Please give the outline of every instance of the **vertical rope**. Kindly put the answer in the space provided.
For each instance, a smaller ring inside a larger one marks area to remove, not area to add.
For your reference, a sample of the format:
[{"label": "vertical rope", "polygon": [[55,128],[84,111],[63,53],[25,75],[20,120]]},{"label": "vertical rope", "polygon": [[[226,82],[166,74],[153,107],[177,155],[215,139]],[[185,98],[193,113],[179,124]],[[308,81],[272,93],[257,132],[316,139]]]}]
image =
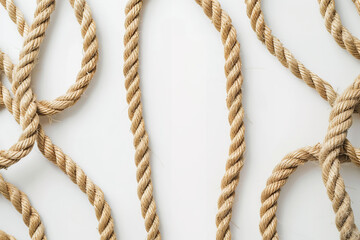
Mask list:
[{"label": "vertical rope", "polygon": [[[222,191],[218,201],[218,212],[216,218],[217,232],[216,239],[231,239],[230,224],[235,197],[235,191],[239,181],[239,175],[244,161],[245,143],[244,139],[245,129],[243,122],[244,118],[244,110],[242,104],[242,96],[241,87],[243,82],[243,78],[241,73],[240,50],[240,45],[236,38],[236,32],[231,22],[230,18],[221,8],[220,3],[216,0],[195,0],[203,9],[205,13],[212,21],[216,29],[220,32],[222,41],[224,46],[225,66],[225,74],[227,78],[227,106],[229,110],[229,122],[231,127],[230,132],[231,142],[229,150],[229,156],[226,165],[226,171],[222,179],[221,186]],[[124,56],[124,65],[125,85],[127,92],[127,101],[129,105],[128,115],[131,121],[131,130],[134,135],[135,161],[137,168],[138,194],[141,204],[141,208],[142,214],[145,220],[145,227],[148,234],[147,239],[160,239],[159,224],[159,219],[156,213],[156,206],[153,195],[153,188],[151,177],[149,138],[145,128],[145,123],[143,118],[142,109],[140,83],[140,79],[138,70],[139,66],[139,34],[140,14],[143,4],[141,0],[130,0],[127,4],[125,12],[126,14],[124,43],[125,47]]]}]

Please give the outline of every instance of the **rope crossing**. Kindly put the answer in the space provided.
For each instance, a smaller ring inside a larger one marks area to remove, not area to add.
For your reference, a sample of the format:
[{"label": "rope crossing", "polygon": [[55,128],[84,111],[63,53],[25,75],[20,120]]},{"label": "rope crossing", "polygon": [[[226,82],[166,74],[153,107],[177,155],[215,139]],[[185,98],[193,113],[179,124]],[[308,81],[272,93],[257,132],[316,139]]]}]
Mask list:
[{"label": "rope crossing", "polygon": [[[13,64],[9,57],[0,50],[0,70],[7,78],[11,84],[11,89],[6,88],[0,80],[0,105],[6,108],[21,127],[22,132],[16,143],[6,150],[0,150],[0,169],[3,171],[18,162],[30,153],[36,143],[41,153],[67,175],[88,197],[89,201],[94,208],[101,240],[116,240],[115,228],[110,207],[106,200],[102,191],[69,156],[56,146],[46,134],[39,120],[41,116],[49,116],[59,113],[72,106],[78,101],[92,80],[96,71],[98,59],[98,42],[96,34],[96,26],[89,6],[85,0],[69,0],[81,29],[81,35],[83,39],[83,56],[80,69],[73,84],[69,88],[66,93],[52,100],[38,100],[31,87],[31,73],[35,66],[46,31],[50,23],[50,17],[55,9],[55,0],[37,0],[33,21],[30,25],[26,22],[22,13],[11,0],[0,0],[1,4],[15,24],[19,33],[24,38],[17,65]],[[261,195],[260,224],[260,232],[264,240],[279,240],[276,212],[281,189],[291,175],[300,166],[309,161],[318,161],[321,168],[323,182],[334,210],[336,226],[342,240],[360,240],[360,232],[355,224],[351,201],[340,173],[340,163],[350,162],[360,167],[360,149],[354,148],[346,136],[352,124],[353,113],[360,113],[360,74],[355,80],[342,94],[338,94],[330,84],[304,66],[273,34],[265,20],[261,7],[261,0],[245,0],[251,25],[258,38],[275,57],[298,78],[317,91],[320,96],[332,105],[327,132],[322,143],[301,148],[285,156],[272,172]],[[220,34],[224,51],[228,117],[231,141],[224,174],[221,181],[221,191],[218,201],[215,222],[217,227],[216,240],[232,240],[230,225],[232,217],[232,210],[235,203],[235,192],[239,182],[240,172],[244,164],[245,142],[244,110],[242,101],[242,90],[243,78],[241,70],[240,47],[235,29],[229,16],[221,7],[218,0],[195,0]],[[145,127],[141,97],[139,66],[140,17],[143,6],[143,0],[128,0],[125,10],[124,61],[123,71],[127,96],[128,110],[135,151],[136,178],[138,183],[137,191],[148,240],[161,240],[160,223],[154,196],[151,175],[149,137]],[[46,240],[45,229],[38,212],[33,208],[27,195],[6,180],[0,175],[0,192],[15,208],[21,214],[32,240]],[[355,58],[360,59],[360,40],[354,36],[342,25],[340,17],[335,8],[335,0],[318,0],[321,15],[324,19],[326,28],[338,44]],[[16,240],[14,237],[0,230],[0,240]],[[360,0],[352,0],[359,14],[360,14]]]},{"label": "rope crossing", "polygon": [[[45,157],[59,168],[87,195],[90,202],[94,207],[96,216],[99,222],[98,231],[102,240],[116,239],[113,220],[110,207],[106,201],[102,190],[96,186],[77,164],[57,146],[53,144],[51,140],[45,133],[39,121],[39,116],[49,116],[60,112],[74,105],[81,96],[95,74],[98,57],[98,43],[96,35],[96,27],[89,6],[85,0],[69,0],[74,10],[77,20],[80,25],[83,39],[83,48],[84,54],[81,64],[81,68],[74,83],[65,94],[51,101],[37,101],[36,97],[31,88],[31,73],[38,57],[41,44],[45,37],[45,33],[50,21],[50,16],[55,8],[55,0],[38,0],[32,24],[28,26],[21,12],[15,5],[12,0],[0,0],[0,2],[8,12],[11,19],[17,26],[18,31],[24,38],[24,43],[19,56],[19,63],[15,66],[6,54],[0,51],[0,69],[7,77],[12,84],[11,92],[0,81],[0,105],[5,106],[22,128],[23,131],[17,143],[8,150],[0,150],[0,168],[7,168],[19,161],[29,153],[36,141],[39,149]],[[31,205],[26,195],[7,181],[0,175],[0,193],[12,203],[18,212],[22,214],[24,222],[29,228],[29,234],[32,240],[46,239],[44,228],[38,213]],[[1,230],[0,239],[16,239]]]},{"label": "rope crossing", "polygon": [[[259,40],[265,44],[269,52],[278,58],[282,65],[290,69],[295,76],[305,81],[308,85],[316,90],[320,96],[328,101],[332,107],[329,120],[329,124],[327,133],[322,144],[318,143],[316,146],[302,148],[289,154],[276,166],[267,182],[266,186],[262,193],[261,200],[262,204],[260,212],[260,231],[264,240],[278,239],[276,211],[281,188],[285,185],[288,178],[298,167],[308,161],[318,161],[321,165],[323,182],[326,188],[328,196],[332,203],[333,209],[336,215],[335,222],[340,234],[340,239],[360,239],[360,233],[354,221],[354,216],[349,195],[346,191],[344,181],[340,174],[340,164],[344,162],[352,162],[359,166],[360,150],[354,148],[346,138],[348,131],[352,124],[352,116],[354,112],[359,112],[360,92],[359,86],[360,82],[360,74],[356,79],[353,84],[349,87],[340,95],[335,92],[331,85],[309,70],[300,62],[296,59],[290,51],[284,47],[280,40],[273,36],[270,29],[265,22],[260,0],[246,0],[247,8],[247,14],[251,21],[251,26],[256,33]],[[341,23],[340,17],[335,9],[335,4],[334,0],[318,0],[320,7],[320,12],[324,18],[326,28],[340,46],[345,49],[353,56],[360,59],[359,51],[360,47],[360,41],[349,32]],[[358,12],[360,13],[360,1],[353,0]]]}]

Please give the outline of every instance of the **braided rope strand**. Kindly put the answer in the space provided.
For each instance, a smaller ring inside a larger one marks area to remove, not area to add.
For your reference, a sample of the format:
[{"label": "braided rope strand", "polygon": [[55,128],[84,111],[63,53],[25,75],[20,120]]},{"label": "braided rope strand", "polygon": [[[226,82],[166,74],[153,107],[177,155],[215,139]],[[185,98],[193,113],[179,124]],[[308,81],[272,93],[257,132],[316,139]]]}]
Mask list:
[{"label": "braided rope strand", "polygon": [[[21,108],[20,104],[30,104],[30,101],[35,102],[35,117],[42,111],[38,106],[39,102],[32,100],[36,97],[32,92],[30,86],[30,74],[34,60],[37,56],[40,45],[44,37],[45,30],[48,25],[50,15],[53,10],[54,3],[39,1],[35,16],[41,15],[35,18],[29,34],[25,36],[24,50],[20,53],[20,61],[19,65],[13,65],[10,59],[4,53],[0,52],[0,70],[4,71],[6,75],[12,83],[12,89],[16,96],[12,98],[10,91],[0,83],[0,104],[4,105],[14,116],[18,123],[29,123],[31,119],[26,109]],[[82,169],[68,156],[64,154],[60,148],[54,145],[50,139],[45,133],[40,124],[38,124],[35,136],[39,149],[45,157],[59,167],[74,183],[78,185],[81,190],[88,195],[88,199],[95,209],[96,216],[99,222],[98,229],[101,240],[115,240],[114,225],[110,207],[105,200],[104,195],[100,188],[93,183],[86,175]],[[85,1],[82,0],[70,1],[74,9],[78,20],[81,25],[84,42],[84,48],[88,49],[83,60],[83,67],[79,75],[82,80],[76,83],[78,88],[79,98],[86,87],[87,82],[91,80],[96,68],[98,53],[98,46],[95,33],[95,24],[91,16],[90,8]],[[25,100],[22,99],[18,100],[17,96],[21,97],[23,93]],[[51,110],[42,114],[48,115],[52,114]],[[20,74],[19,78],[16,78],[16,74]],[[17,11],[21,16],[21,11]],[[18,79],[25,79],[21,81]]]},{"label": "braided rope strand", "polygon": [[[229,116],[231,143],[229,151],[229,157],[226,166],[226,171],[223,177],[221,185],[222,191],[218,201],[218,212],[216,218],[217,232],[216,239],[231,239],[230,223],[234,201],[235,191],[239,181],[239,174],[243,165],[245,148],[244,134],[245,130],[243,122],[244,116],[244,112],[242,104],[242,95],[241,88],[243,80],[241,72],[240,51],[240,45],[236,38],[236,32],[231,22],[230,17],[222,10],[218,1],[214,0],[195,0],[203,9],[205,13],[212,21],[216,29],[220,32],[222,41],[224,46],[225,64],[225,72],[227,79],[227,106],[229,110]],[[148,239],[153,239],[160,238],[159,225],[159,220],[156,214],[156,206],[152,192],[153,188],[151,180],[151,174],[149,148],[149,138],[145,128],[145,124],[142,113],[142,109],[140,83],[140,79],[138,71],[139,65],[139,17],[142,7],[142,1],[138,0],[132,0],[128,2],[125,12],[126,12],[124,44],[125,44],[124,59],[124,65],[125,85],[127,92],[127,101],[129,105],[128,111],[131,122],[131,130],[134,135],[135,157],[135,161],[137,168],[138,193],[141,204],[141,208],[142,214],[145,219],[145,226],[148,233]]]},{"label": "braided rope strand", "polygon": [[[321,164],[323,175],[323,180],[330,199],[333,203],[333,208],[336,215],[336,224],[339,231],[341,239],[360,239],[360,234],[354,222],[354,218],[349,197],[346,191],[342,177],[340,175],[340,165],[341,161],[340,156],[342,150],[350,151],[351,157],[357,157],[358,149],[351,148],[346,137],[346,133],[351,124],[351,116],[354,111],[359,112],[359,105],[355,103],[356,99],[355,93],[348,90],[339,97],[331,86],[304,67],[301,63],[294,58],[290,51],[283,47],[282,43],[275,37],[271,34],[271,30],[265,23],[260,0],[247,0],[247,11],[251,24],[259,39],[264,43],[271,54],[275,55],[284,66],[290,69],[295,76],[302,79],[310,86],[316,89],[333,107],[330,123],[327,135],[317,158]],[[289,169],[280,165],[275,169],[263,193],[261,213],[260,230],[264,239],[279,239],[276,229],[277,221],[275,215],[277,207],[276,203],[280,189],[286,182],[287,177],[295,170],[297,166],[294,167],[299,156],[303,156],[306,152],[306,148],[301,150],[294,152],[291,158],[287,158],[282,164],[289,162]],[[325,1],[319,0],[321,14],[324,16],[327,29],[333,36],[341,47],[345,48],[348,52],[357,57],[357,38],[353,37],[347,29],[342,26],[339,15],[335,11],[334,0]],[[353,0],[359,12],[359,1]],[[306,158],[312,158],[308,154]],[[306,77],[304,80],[304,76],[310,76],[311,78]],[[355,86],[359,80],[356,80]],[[329,98],[329,92],[332,98]]]},{"label": "braided rope strand", "polygon": [[[331,85],[317,75],[313,73],[304,66],[301,62],[297,60],[291,52],[286,48],[283,45],[279,39],[272,35],[272,31],[266,24],[264,20],[264,16],[261,7],[261,0],[246,0],[247,10],[247,14],[251,21],[251,25],[257,36],[260,41],[264,43],[270,53],[276,57],[284,67],[289,68],[292,73],[298,78],[303,80],[306,84],[317,91],[322,98],[329,102],[332,107],[334,103],[337,95],[337,94]],[[356,109],[360,111],[360,108]]]},{"label": "braided rope strand", "polygon": [[[280,239],[277,230],[277,220],[276,213],[281,189],[286,183],[291,174],[295,172],[297,168],[309,161],[319,161],[321,148],[321,144],[318,143],[316,146],[302,148],[291,153],[284,157],[284,158],[274,169],[267,181],[266,186],[261,195],[260,223],[259,226],[260,232],[264,240],[271,240]],[[360,152],[352,146],[348,140],[346,140],[339,159],[341,163],[350,162],[354,163],[356,166],[360,166]]]},{"label": "braided rope strand", "polygon": [[[18,212],[23,215],[23,220],[26,225],[29,229],[29,234],[32,240],[46,240],[45,231],[44,227],[42,223],[39,215],[37,211],[32,207],[28,198],[26,195],[13,185],[5,181],[0,173],[0,192],[6,199],[10,201]],[[15,240],[15,238],[9,235],[2,231],[0,231],[0,240]]]},{"label": "braided rope strand", "polygon": [[17,29],[21,36],[23,36],[27,34],[29,30],[29,27],[24,18],[24,16],[21,11],[17,8],[13,1],[14,0],[0,0],[0,2],[6,10],[7,11],[10,18],[17,26]]},{"label": "braided rope strand", "polygon": [[231,127],[230,132],[231,142],[229,150],[229,156],[226,165],[226,171],[221,182],[221,193],[218,202],[218,212],[216,218],[217,231],[216,238],[218,240],[224,239],[231,240],[230,224],[235,197],[236,188],[239,182],[239,178],[240,172],[244,163],[245,141],[244,110],[242,104],[242,93],[241,88],[243,81],[241,70],[240,51],[240,45],[237,40],[236,31],[231,22],[231,19],[227,13],[221,9],[220,3],[216,0],[195,0],[203,8],[205,13],[212,21],[217,30],[220,31],[222,41],[224,45],[225,65],[225,74],[227,78],[227,106],[229,110],[229,114],[228,119]]},{"label": "braided rope strand", "polygon": [[[94,206],[96,215],[99,222],[98,229],[102,240],[115,240],[116,238],[113,219],[111,215],[111,209],[107,202],[101,189],[91,181],[91,180],[77,164],[58,147],[52,143],[51,139],[46,135],[41,125],[39,125],[37,136],[37,142],[40,152],[50,161],[60,168],[71,180],[73,182],[79,186],[80,190],[84,192],[88,197],[90,203]],[[12,113],[12,106],[15,104],[8,89],[0,83],[0,105],[5,105],[9,112]]]},{"label": "braided rope strand", "polygon": [[156,212],[156,206],[153,194],[153,187],[151,177],[149,138],[145,128],[145,124],[142,113],[142,109],[140,84],[140,80],[138,72],[139,62],[139,17],[142,6],[142,0],[130,0],[127,4],[125,10],[126,15],[125,24],[125,29],[124,43],[125,47],[124,54],[124,67],[125,85],[127,92],[127,101],[129,105],[128,115],[131,121],[131,130],[134,135],[135,159],[135,163],[137,167],[137,171],[136,176],[138,184],[138,196],[140,200],[142,215],[145,221],[145,226],[147,233],[147,239],[151,240],[155,239],[160,240],[161,238],[159,227],[159,218]]},{"label": "braided rope strand", "polygon": [[[352,35],[348,30],[348,29],[343,26],[339,15],[336,11],[335,6],[335,0],[318,0],[320,7],[320,11],[325,20],[325,26],[328,31],[334,38],[338,44],[340,46],[345,49],[356,58],[360,60],[360,40]],[[353,1],[359,11],[360,2],[357,0],[353,0]]]},{"label": "braided rope strand", "polygon": [[[54,100],[50,101],[45,100],[37,101],[38,111],[39,115],[53,115],[62,111],[74,105],[80,98],[93,78],[95,73],[98,60],[98,42],[96,34],[96,26],[89,6],[85,0],[70,0],[70,4],[74,9],[77,20],[81,26],[81,33],[84,40],[83,45],[84,56],[82,57],[81,68],[77,76],[76,81],[67,91],[64,95],[58,97]],[[18,26],[19,32],[22,36],[26,35],[29,28],[20,10],[18,10],[12,0],[1,0],[2,4],[8,12],[13,22]],[[10,61],[2,61],[7,59],[1,58],[4,53],[0,52],[0,65],[7,64],[9,72],[5,72],[6,76],[10,79],[9,75],[11,74],[14,67]],[[26,30],[19,31],[24,28]]]},{"label": "braided rope strand", "polygon": [[34,144],[36,137],[36,133],[39,123],[39,118],[36,112],[37,109],[35,101],[35,97],[30,87],[31,79],[30,75],[36,59],[38,55],[40,45],[44,38],[45,31],[49,23],[49,18],[55,7],[55,2],[52,0],[43,0],[38,2],[38,3],[35,13],[34,21],[31,26],[29,34],[25,37],[23,50],[22,48],[19,59],[19,63],[13,71],[14,79],[12,86],[15,97],[16,104],[13,104],[13,111],[15,119],[19,122],[23,130],[23,131],[17,143],[12,146],[9,150],[0,150],[0,168],[7,168],[18,161],[30,152]]},{"label": "braided rope strand", "polygon": [[334,210],[336,214],[336,225],[340,232],[341,239],[360,239],[360,233],[354,222],[354,217],[349,196],[345,189],[344,181],[340,174],[340,162],[339,157],[342,145],[345,141],[348,129],[352,126],[352,116],[355,106],[360,102],[360,75],[353,85],[344,92],[337,100],[335,105],[330,114],[329,127],[320,154],[320,162],[322,166],[322,177],[327,190],[327,194],[332,202]]}]

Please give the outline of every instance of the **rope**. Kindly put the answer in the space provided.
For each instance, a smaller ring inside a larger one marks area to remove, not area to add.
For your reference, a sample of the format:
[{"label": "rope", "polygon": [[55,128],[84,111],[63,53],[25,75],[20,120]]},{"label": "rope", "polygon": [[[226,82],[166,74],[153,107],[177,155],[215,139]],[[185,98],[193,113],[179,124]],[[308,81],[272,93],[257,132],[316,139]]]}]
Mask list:
[{"label": "rope", "polygon": [[[241,73],[240,50],[240,45],[236,38],[236,32],[227,13],[222,10],[218,0],[195,0],[203,9],[205,13],[212,21],[215,27],[220,33],[224,47],[225,65],[225,74],[227,78],[227,106],[229,110],[230,135],[231,141],[228,159],[226,163],[226,171],[222,179],[221,186],[221,193],[218,202],[218,212],[216,216],[217,231],[216,236],[216,240],[227,239],[231,239],[230,224],[235,196],[235,191],[239,181],[239,174],[244,162],[245,143],[244,139],[245,129],[243,122],[244,116],[244,110],[242,104],[242,94],[241,87],[243,82],[243,78]],[[140,200],[142,216],[145,220],[145,228],[148,233],[147,240],[157,239],[161,239],[159,228],[159,218],[156,212],[156,206],[153,194],[153,188],[151,176],[149,138],[145,128],[145,124],[142,112],[143,110],[141,99],[140,80],[138,69],[139,67],[139,35],[140,13],[142,9],[143,0],[130,0],[127,4],[125,12],[126,14],[124,43],[125,47],[124,56],[124,67],[125,85],[127,92],[127,101],[129,105],[128,115],[131,121],[131,130],[134,135],[135,161],[137,168],[138,196]]]},{"label": "rope", "polygon": [[[81,27],[82,38],[84,39],[83,44],[83,48],[84,54],[81,63],[81,68],[77,76],[76,81],[67,91],[64,95],[58,97],[54,100],[50,101],[45,100],[37,101],[38,111],[38,115],[53,115],[62,111],[70,107],[76,103],[84,92],[89,84],[95,73],[98,59],[98,41],[96,35],[96,26],[91,14],[91,11],[88,5],[85,1],[80,1],[70,0],[70,4],[74,9],[77,20]],[[22,36],[27,33],[29,28],[20,10],[18,10],[12,0],[0,0],[0,2],[8,12],[11,19],[17,26],[20,34]],[[5,69],[4,64],[7,64],[8,71],[5,74],[9,79],[14,67],[8,58],[6,62],[1,58],[2,52],[0,55],[0,69]]]},{"label": "rope", "polygon": [[[21,125],[24,130],[19,142],[11,148],[12,158],[1,158],[0,164],[1,168],[7,168],[29,153],[36,139],[39,149],[46,158],[57,166],[87,195],[90,202],[94,207],[96,216],[99,222],[98,229],[102,240],[115,240],[114,225],[110,207],[105,200],[102,190],[91,181],[77,164],[58,147],[52,143],[51,139],[46,135],[39,121],[39,115],[51,115],[61,111],[75,103],[84,91],[95,73],[98,55],[98,45],[96,35],[96,28],[88,5],[85,0],[70,0],[70,4],[74,8],[76,17],[81,26],[81,32],[84,39],[84,55],[76,83],[62,96],[53,101],[37,101],[30,87],[31,79],[31,71],[37,58],[41,43],[44,38],[46,29],[49,23],[50,14],[54,11],[55,0],[38,0],[33,24],[28,28],[21,12],[19,11],[11,0],[0,1],[8,11],[11,19],[16,23],[20,34],[24,36],[24,46],[20,53],[19,65],[13,65],[7,55],[0,53],[0,70],[4,72],[12,84],[13,97],[8,89],[0,83],[0,105],[4,105]],[[39,218],[38,226],[33,224],[28,215],[32,211],[34,215],[38,216],[35,209],[31,208],[27,196],[5,181],[0,177],[0,183],[3,189],[2,194],[8,199],[9,192],[15,192],[17,198],[10,199],[18,211],[23,214],[24,221],[29,226],[30,236],[34,239],[46,239],[44,235],[40,236],[37,232],[44,232]],[[13,239],[11,236],[1,233],[9,239]],[[21,203],[16,199],[21,199],[23,205],[18,205]],[[34,231],[34,226],[41,230]]]},{"label": "rope", "polygon": [[[334,38],[338,44],[340,46],[345,49],[356,58],[360,60],[360,40],[352,35],[346,28],[342,25],[340,17],[335,8],[335,0],[318,0],[320,7],[320,11],[325,20],[325,26],[328,31]],[[360,11],[360,0],[353,0],[354,3],[358,11]]]},{"label": "rope", "polygon": [[[324,184],[327,190],[327,193],[333,205],[333,209],[336,214],[335,222],[340,234],[340,239],[360,239],[360,233],[355,224],[350,198],[345,189],[344,182],[340,174],[340,163],[345,161],[344,156],[359,166],[360,150],[354,149],[346,138],[347,132],[352,123],[352,115],[354,111],[358,112],[360,97],[359,85],[360,81],[360,75],[355,81],[355,83],[346,90],[339,97],[332,87],[332,86],[320,78],[309,70],[294,57],[289,50],[285,48],[279,40],[271,34],[271,30],[265,23],[260,0],[250,0],[246,2],[247,6],[247,13],[251,21],[252,28],[256,33],[259,39],[264,43],[271,54],[275,55],[284,66],[290,69],[293,74],[297,77],[304,80],[308,85],[316,89],[321,96],[328,101],[333,107],[330,115],[329,126],[324,142],[313,147],[306,147],[298,150],[286,156],[281,162],[273,171],[263,191],[261,199],[262,203],[260,214],[260,229],[263,239],[280,239],[276,229],[277,225],[276,210],[281,187],[285,184],[289,176],[295,171],[297,167],[308,161],[319,161],[322,169],[322,175]],[[325,19],[325,24],[328,30],[333,36],[339,45],[344,48],[355,57],[357,57],[358,41],[346,28],[342,26],[339,15],[335,11],[334,0],[324,1],[319,0],[320,10]],[[359,12],[359,1],[353,0]]]},{"label": "rope", "polygon": [[[22,214],[24,222],[29,229],[29,234],[32,240],[46,240],[45,231],[44,227],[42,223],[39,215],[37,211],[32,207],[28,198],[26,195],[13,185],[5,181],[3,177],[0,174],[0,192],[4,197],[10,201],[18,212]],[[0,240],[15,240],[14,237],[9,235],[2,231],[0,231]]]}]

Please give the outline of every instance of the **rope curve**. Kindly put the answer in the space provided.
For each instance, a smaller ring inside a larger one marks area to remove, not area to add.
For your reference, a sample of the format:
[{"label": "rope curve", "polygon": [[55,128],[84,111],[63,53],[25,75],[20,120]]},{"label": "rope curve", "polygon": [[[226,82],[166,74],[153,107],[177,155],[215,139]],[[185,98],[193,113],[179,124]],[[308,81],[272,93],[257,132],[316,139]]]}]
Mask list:
[{"label": "rope curve", "polygon": [[[251,25],[258,38],[266,47],[270,53],[276,57],[283,66],[287,68],[298,78],[302,80],[309,86],[317,91],[322,98],[329,102],[332,107],[334,103],[337,95],[337,94],[331,85],[317,75],[312,72],[304,66],[301,62],[297,60],[294,56],[288,49],[284,47],[280,40],[273,35],[271,30],[265,22],[263,13],[261,9],[261,0],[246,0],[247,14],[251,21]],[[358,113],[360,110],[360,106],[356,110]]]},{"label": "rope curve", "polygon": [[330,114],[329,125],[327,133],[322,147],[320,153],[320,161],[322,168],[322,177],[327,190],[327,194],[332,202],[334,210],[336,214],[336,227],[340,230],[341,239],[360,239],[360,233],[355,224],[353,212],[351,208],[351,203],[350,198],[345,189],[344,181],[340,174],[340,162],[339,158],[341,147],[344,143],[348,131],[352,124],[352,115],[356,106],[360,101],[360,75],[356,80],[353,85],[348,88],[337,100]]},{"label": "rope curve", "polygon": [[[218,212],[216,218],[217,232],[216,239],[231,239],[230,224],[235,195],[235,191],[239,181],[239,174],[244,162],[245,143],[244,139],[245,129],[243,122],[244,118],[244,110],[242,104],[242,94],[241,87],[243,82],[243,78],[241,73],[240,50],[240,45],[237,40],[236,31],[231,22],[229,15],[222,10],[218,0],[195,0],[203,9],[205,13],[212,21],[216,29],[220,32],[223,45],[224,45],[225,67],[225,74],[227,78],[227,106],[229,110],[229,114],[228,118],[231,127],[230,132],[231,142],[229,150],[229,156],[226,165],[226,171],[222,179],[221,186],[222,191],[218,201]],[[131,130],[134,135],[135,161],[137,168],[138,194],[141,204],[141,208],[142,214],[145,220],[145,228],[148,233],[147,240],[161,239],[159,228],[159,219],[156,213],[156,204],[152,193],[153,187],[151,177],[149,138],[145,128],[145,124],[142,113],[142,109],[140,83],[140,79],[138,70],[139,64],[139,17],[142,7],[142,0],[130,0],[127,4],[125,12],[126,14],[124,43],[125,47],[124,56],[124,67],[125,85],[127,92],[127,101],[129,105],[128,115],[131,121]]]},{"label": "rope curve", "polygon": [[[325,26],[328,31],[334,38],[338,44],[340,46],[345,49],[356,58],[360,60],[360,40],[352,35],[348,30],[348,29],[343,26],[339,15],[336,11],[335,6],[335,0],[317,0],[320,6],[320,10],[321,14],[325,20]],[[360,11],[360,0],[352,0],[355,4],[358,11]]]},{"label": "rope curve", "polygon": [[[46,100],[36,101],[38,108],[38,115],[53,115],[62,111],[74,105],[80,98],[93,78],[95,73],[98,60],[98,42],[96,34],[96,26],[92,16],[90,8],[85,0],[70,0],[69,2],[74,9],[76,18],[81,27],[81,33],[83,40],[83,49],[84,55],[81,62],[81,68],[76,77],[76,82],[72,85],[70,87],[65,94],[51,101]],[[26,35],[29,28],[20,10],[18,10],[12,0],[0,0],[0,2],[8,12],[11,19],[17,26],[20,34],[22,36]],[[14,67],[9,59],[0,58],[0,69],[4,69],[6,64],[8,70],[5,74],[10,79],[9,75],[12,74]],[[1,51],[0,55],[4,55]]]},{"label": "rope curve", "polygon": [[[29,152],[36,139],[39,149],[46,158],[62,170],[88,197],[90,203],[94,206],[96,216],[99,222],[98,229],[101,240],[115,240],[114,223],[111,213],[110,207],[106,201],[103,193],[101,189],[93,183],[90,179],[78,165],[58,147],[52,143],[51,139],[46,135],[41,125],[38,121],[39,115],[50,115],[63,110],[72,105],[80,98],[88,83],[92,78],[96,68],[98,55],[98,46],[95,32],[96,28],[88,4],[83,0],[70,0],[70,3],[74,9],[76,17],[81,25],[81,29],[84,40],[84,47],[85,51],[81,69],[78,75],[78,80],[70,89],[74,90],[72,93],[68,90],[69,99],[75,99],[70,105],[62,104],[58,105],[64,106],[54,110],[42,111],[40,105],[30,87],[30,76],[34,62],[37,57],[41,43],[44,38],[46,28],[49,23],[50,14],[54,11],[55,0],[39,0],[37,9],[35,15],[34,23],[29,27],[29,33],[25,30],[27,25],[25,21],[18,20],[22,14],[16,7],[12,0],[7,0],[5,5],[1,2],[7,9],[10,9],[9,14],[13,21],[17,24],[21,23],[24,27],[24,31],[18,31],[25,36],[24,46],[20,54],[19,65],[14,65],[6,54],[0,51],[0,70],[4,72],[12,84],[13,97],[9,90],[0,82],[0,105],[4,105],[12,115],[14,115],[16,121],[23,126],[31,126],[30,130],[25,129],[24,134],[33,133],[31,141],[24,139],[22,145],[27,142],[30,147]],[[16,162],[4,162],[10,165],[2,165],[7,167]],[[11,11],[16,13],[17,17],[12,17]],[[17,161],[21,159],[24,155],[18,155]],[[36,124],[32,124],[33,119],[37,119]],[[19,25],[17,29],[22,29]]]},{"label": "rope curve", "polygon": [[[10,201],[18,212],[23,215],[23,220],[26,225],[29,229],[29,234],[32,240],[45,240],[47,239],[45,235],[45,229],[42,223],[39,215],[37,211],[32,207],[28,198],[26,195],[13,185],[5,181],[0,173],[0,192],[6,199]],[[15,240],[15,238],[9,235],[2,231],[0,231],[0,240]]]},{"label": "rope curve", "polygon": [[[302,79],[310,86],[316,89],[320,94],[324,98],[329,102],[332,107],[332,111],[330,117],[328,131],[323,144],[301,149],[289,155],[276,167],[268,181],[265,189],[262,195],[262,205],[260,213],[261,218],[260,225],[260,231],[264,239],[279,239],[276,229],[277,222],[275,214],[277,207],[277,200],[279,196],[281,187],[285,184],[287,179],[294,170],[300,165],[309,160],[319,160],[322,170],[323,181],[329,197],[333,204],[333,209],[336,215],[335,223],[340,233],[340,239],[360,239],[360,233],[354,222],[354,218],[349,195],[347,194],[343,180],[340,174],[341,155],[344,149],[352,161],[358,159],[360,150],[353,148],[346,138],[347,132],[351,125],[351,117],[354,112],[359,112],[358,86],[360,81],[360,77],[358,77],[354,84],[339,96],[337,94],[329,84],[307,69],[285,48],[279,40],[271,34],[271,30],[265,23],[260,0],[250,0],[246,1],[247,7],[247,13],[251,21],[252,28],[256,33],[259,39],[264,43],[271,54],[275,55],[278,59],[285,67],[289,68],[294,75]],[[340,46],[344,48],[355,57],[357,57],[357,39],[346,28],[342,26],[339,15],[335,11],[334,0],[323,1],[319,0],[320,10],[325,19],[327,29],[333,36]],[[352,0],[360,13],[360,2],[357,0]]]},{"label": "rope curve", "polygon": [[[297,168],[309,161],[319,161],[320,157],[321,144],[319,143],[314,146],[301,148],[285,156],[281,162],[275,167],[267,181],[266,186],[261,195],[260,223],[259,226],[260,232],[264,240],[271,240],[280,239],[277,230],[277,219],[276,215],[281,189],[286,183],[289,177],[295,172]],[[348,140],[346,140],[343,148],[340,153],[339,159],[341,163],[350,162],[360,167],[360,151],[353,147]]]},{"label": "rope curve", "polygon": [[24,38],[24,44],[19,57],[19,64],[13,69],[13,78],[12,89],[15,96],[14,100],[17,103],[13,105],[14,118],[20,123],[23,131],[17,143],[16,143],[8,150],[0,150],[0,168],[6,168],[17,162],[28,154],[31,150],[35,142],[37,129],[39,124],[39,117],[36,113],[37,109],[35,101],[35,97],[30,87],[31,79],[30,75],[35,63],[35,60],[38,56],[40,45],[44,38],[45,31],[49,23],[50,15],[54,10],[55,6],[54,0],[43,0],[38,2],[34,16],[34,20],[30,28],[30,33]]}]

